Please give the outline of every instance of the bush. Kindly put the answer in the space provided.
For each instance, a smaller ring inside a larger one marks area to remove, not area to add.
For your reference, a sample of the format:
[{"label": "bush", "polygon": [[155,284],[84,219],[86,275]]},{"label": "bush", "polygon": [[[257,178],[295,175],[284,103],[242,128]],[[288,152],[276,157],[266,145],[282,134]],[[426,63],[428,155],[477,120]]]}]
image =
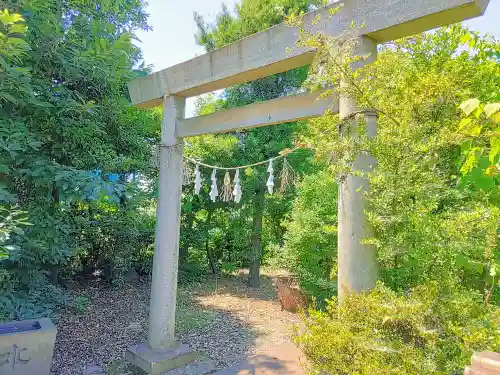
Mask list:
[{"label": "bush", "polygon": [[41,317],[50,317],[57,320],[59,316],[59,311],[62,307],[72,305],[71,297],[59,288],[51,284],[42,272],[32,271],[24,276],[30,281],[26,281],[15,272],[11,273],[5,272],[1,274],[0,285],[0,321],[33,319]]},{"label": "bush", "polygon": [[399,295],[381,284],[369,294],[348,296],[339,307],[336,297],[329,301],[326,311],[311,309],[308,316],[304,316],[305,330],[296,332],[295,339],[303,349],[311,364],[311,373],[377,375],[389,374],[400,375],[433,374],[457,374],[462,372],[474,351],[491,350],[500,352],[500,310],[492,306],[485,306],[480,294],[475,294],[435,283],[431,283],[414,289],[406,296]]},{"label": "bush", "polygon": [[143,205],[133,201],[122,207],[101,202],[94,202],[82,211],[80,242],[85,245],[85,250],[80,252],[78,256],[82,272],[86,274],[99,270],[106,280],[110,281],[113,285],[119,285],[124,282],[126,273],[133,267],[141,273],[150,269],[149,249],[153,247],[155,224],[154,211],[147,206],[147,201]]},{"label": "bush", "polygon": [[337,202],[338,188],[334,179],[326,170],[305,177],[298,187],[298,195],[294,202],[291,218],[286,224],[285,242],[282,255],[288,269],[299,277],[301,286],[307,295],[316,297],[320,302],[336,292],[336,284],[331,277],[331,273],[336,270],[337,236]]}]

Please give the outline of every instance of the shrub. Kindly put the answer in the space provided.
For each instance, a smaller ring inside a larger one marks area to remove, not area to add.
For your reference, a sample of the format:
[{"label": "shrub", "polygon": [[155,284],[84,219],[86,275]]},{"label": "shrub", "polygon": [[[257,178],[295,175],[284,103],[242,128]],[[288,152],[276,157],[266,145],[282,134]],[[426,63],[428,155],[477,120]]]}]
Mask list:
[{"label": "shrub", "polygon": [[376,375],[456,374],[461,373],[474,351],[489,350],[500,351],[500,309],[483,304],[481,295],[433,283],[413,289],[407,296],[399,295],[381,284],[369,294],[352,295],[347,297],[339,307],[336,297],[329,301],[326,311],[311,309],[308,316],[303,315],[305,330],[296,330],[295,338],[311,362],[311,373]]},{"label": "shrub", "polygon": [[80,240],[85,246],[85,250],[79,253],[82,271],[85,274],[91,273],[97,270],[101,271],[105,279],[116,285],[122,284],[125,280],[126,273],[133,267],[142,273],[150,268],[149,250],[152,246],[154,239],[155,220],[154,211],[148,209],[147,201],[142,205],[138,202],[130,201],[127,205],[122,207],[101,202],[94,202],[81,211],[83,218],[80,223],[81,229]]},{"label": "shrub", "polygon": [[336,284],[331,279],[331,272],[336,269],[337,235],[337,185],[332,176],[326,170],[305,177],[298,187],[298,194],[293,204],[293,208],[290,220],[286,224],[285,243],[282,256],[288,269],[299,277],[301,286],[308,295],[316,297],[320,301],[331,296],[336,290]]}]

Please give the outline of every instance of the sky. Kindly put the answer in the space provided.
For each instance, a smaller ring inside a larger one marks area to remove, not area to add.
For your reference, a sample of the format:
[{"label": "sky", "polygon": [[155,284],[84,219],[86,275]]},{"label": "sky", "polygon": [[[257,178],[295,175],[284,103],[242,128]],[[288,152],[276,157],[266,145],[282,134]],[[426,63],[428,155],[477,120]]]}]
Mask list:
[{"label": "sky", "polygon": [[[194,36],[197,30],[193,17],[194,10],[202,15],[207,22],[213,22],[217,14],[221,9],[222,0],[148,0],[147,12],[150,14],[149,23],[154,30],[147,32],[139,32],[137,35],[141,42],[137,44],[142,49],[146,63],[153,66],[153,71],[157,71],[182,62],[204,53],[204,49],[196,44]],[[500,0],[490,0],[489,6],[484,16],[464,22],[471,28],[482,33],[488,33],[500,40]],[[186,105],[186,116],[191,117],[194,109],[194,98],[189,98]],[[234,9],[236,0],[224,0],[229,9]]]}]

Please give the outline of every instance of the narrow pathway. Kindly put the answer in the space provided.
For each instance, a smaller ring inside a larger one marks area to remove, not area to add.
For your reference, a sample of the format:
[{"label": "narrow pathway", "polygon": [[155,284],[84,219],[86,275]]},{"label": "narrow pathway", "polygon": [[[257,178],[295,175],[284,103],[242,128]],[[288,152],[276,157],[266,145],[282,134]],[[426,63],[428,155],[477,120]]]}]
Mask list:
[{"label": "narrow pathway", "polygon": [[[258,290],[247,287],[244,275],[229,278],[190,284],[179,288],[177,321],[178,340],[198,351],[203,357],[214,361],[216,370],[225,369],[258,354],[270,357],[276,356],[273,349],[289,345],[292,325],[299,322],[298,316],[281,310],[276,298],[273,284],[274,274],[263,272],[262,287]],[[88,286],[79,292],[88,294],[89,302],[84,313],[66,310],[59,323],[52,375],[81,375],[99,374],[98,369],[108,369],[109,375],[125,375],[120,362],[123,358],[125,350],[132,344],[144,341],[147,329],[147,315],[149,304],[149,282],[138,282],[114,289],[99,283]]]},{"label": "narrow pathway", "polygon": [[272,349],[270,349],[258,355],[250,357],[228,368],[216,372],[215,375],[290,375],[303,375],[304,371],[301,362],[302,354],[298,348],[292,343],[284,343]]}]

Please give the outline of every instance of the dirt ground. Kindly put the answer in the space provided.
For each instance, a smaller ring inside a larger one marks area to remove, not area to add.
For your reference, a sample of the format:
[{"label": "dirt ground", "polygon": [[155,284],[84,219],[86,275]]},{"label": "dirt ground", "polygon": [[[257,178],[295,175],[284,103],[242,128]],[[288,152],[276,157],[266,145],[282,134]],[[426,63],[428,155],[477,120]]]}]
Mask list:
[{"label": "dirt ground", "polygon": [[[291,327],[300,320],[297,315],[281,310],[273,287],[275,274],[265,271],[261,277],[262,287],[258,290],[247,287],[245,274],[241,274],[227,278],[217,279],[209,279],[202,283],[194,283],[179,287],[177,318],[177,339],[199,352],[202,356],[215,362],[216,370],[227,367],[250,355],[263,352],[279,344],[289,341]],[[58,333],[51,375],[73,375],[102,373],[118,365],[123,358],[125,350],[131,345],[145,341],[147,329],[147,319],[149,304],[149,282],[145,280],[137,280],[117,289],[98,282],[89,285],[79,292],[88,295],[88,303],[82,305],[83,313],[72,310],[65,311],[58,324]]]}]

